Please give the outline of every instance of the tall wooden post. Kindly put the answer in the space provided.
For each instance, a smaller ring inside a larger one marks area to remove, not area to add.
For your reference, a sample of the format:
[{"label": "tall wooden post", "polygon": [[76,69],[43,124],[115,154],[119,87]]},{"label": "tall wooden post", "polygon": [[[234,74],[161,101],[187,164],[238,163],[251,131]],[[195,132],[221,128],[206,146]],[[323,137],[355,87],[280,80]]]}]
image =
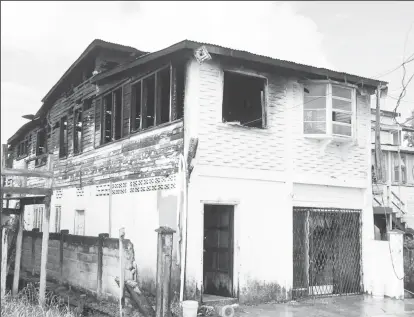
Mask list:
[{"label": "tall wooden post", "polygon": [[[6,227],[2,227],[1,230],[1,283],[1,298],[3,298],[5,294],[6,287],[7,269],[8,246],[8,232]],[[6,166],[7,150],[7,145],[3,143],[2,148],[2,163],[1,161],[2,168]],[[0,207],[0,225],[4,226],[5,222],[3,219],[3,192],[1,192]],[[1,186],[3,187],[3,175],[1,178],[2,182]]]},{"label": "tall wooden post", "polygon": [[46,286],[46,282],[47,270],[46,270],[48,254],[49,229],[50,209],[51,197],[47,196],[44,198],[45,210],[43,220],[43,227],[42,246],[41,255],[40,278],[39,301],[40,306],[45,303]]},{"label": "tall wooden post", "polygon": [[125,228],[121,228],[119,231],[119,254],[120,274],[120,290],[119,301],[120,317],[124,316],[123,315],[123,311],[122,308],[123,308],[124,288],[124,283],[125,285],[124,279],[123,250],[123,241],[125,234]]},{"label": "tall wooden post", "polygon": [[172,257],[173,239],[173,235],[176,231],[171,228],[167,227],[161,227],[156,230],[158,234],[157,263],[156,288],[156,317],[171,317],[170,306],[170,294],[171,272]]},{"label": "tall wooden post", "polygon": [[18,225],[18,231],[16,243],[15,261],[14,270],[12,293],[13,296],[17,295],[18,291],[20,275],[21,260],[22,248],[23,235],[24,221],[24,204],[21,203],[20,208],[19,220]]}]

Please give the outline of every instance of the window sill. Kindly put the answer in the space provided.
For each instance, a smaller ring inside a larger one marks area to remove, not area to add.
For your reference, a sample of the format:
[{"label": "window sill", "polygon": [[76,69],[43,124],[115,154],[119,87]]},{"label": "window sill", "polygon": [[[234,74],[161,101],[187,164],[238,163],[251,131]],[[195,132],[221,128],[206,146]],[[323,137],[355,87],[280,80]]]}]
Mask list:
[{"label": "window sill", "polygon": [[349,137],[336,135],[318,134],[303,134],[304,138],[313,139],[319,140],[322,141],[324,140],[328,142],[329,141],[333,143],[353,143],[356,139],[353,137]]},{"label": "window sill", "polygon": [[26,155],[20,156],[16,158],[16,161],[18,161],[26,158],[30,155],[27,154]]},{"label": "window sill", "polygon": [[140,130],[131,131],[128,135],[123,137],[119,139],[110,141],[104,144],[100,144],[100,145],[94,147],[94,149],[99,149],[103,147],[107,146],[111,144],[116,144],[116,143],[124,141],[133,137],[153,131],[176,124],[180,122],[184,122],[182,118],[169,122],[164,123],[156,126],[152,126],[152,127]]},{"label": "window sill", "polygon": [[237,129],[251,130],[258,131],[268,131],[268,128],[266,127],[254,127],[243,125],[239,123],[235,122],[220,122],[219,121],[218,126],[223,127],[225,127]]}]

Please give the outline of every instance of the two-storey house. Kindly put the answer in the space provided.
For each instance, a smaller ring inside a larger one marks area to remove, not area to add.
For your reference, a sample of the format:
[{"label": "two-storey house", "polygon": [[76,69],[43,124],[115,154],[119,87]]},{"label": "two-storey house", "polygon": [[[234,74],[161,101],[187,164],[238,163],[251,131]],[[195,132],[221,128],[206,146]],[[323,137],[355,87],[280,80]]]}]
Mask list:
[{"label": "two-storey house", "polygon": [[[363,292],[369,283],[368,276],[367,242],[374,239],[371,178],[371,126],[370,97],[381,82],[345,73],[280,60],[209,44],[184,41],[154,53],[148,53],[95,40],[43,99],[43,104],[32,120],[20,129],[9,141],[14,167],[45,168],[42,154],[50,152],[54,155],[54,189],[52,201],[51,230],[69,229],[71,234],[86,235],[109,234],[115,238],[122,226],[134,246],[140,287],[154,292],[156,265],[156,227],[166,225],[175,229],[172,277],[174,294],[187,298],[205,299],[212,295],[236,298],[242,301],[282,300],[317,294],[346,294]],[[27,228],[42,226],[42,205],[26,211]]]}]

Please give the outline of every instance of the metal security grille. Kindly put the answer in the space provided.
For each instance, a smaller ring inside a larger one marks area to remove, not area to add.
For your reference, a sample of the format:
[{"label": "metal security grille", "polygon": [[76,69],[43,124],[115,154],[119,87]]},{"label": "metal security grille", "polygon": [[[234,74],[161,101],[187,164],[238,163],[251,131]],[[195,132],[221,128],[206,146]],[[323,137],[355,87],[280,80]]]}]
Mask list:
[{"label": "metal security grille", "polygon": [[362,293],[361,275],[361,233],[360,210],[321,208],[294,207],[293,212],[293,298],[324,295]]}]

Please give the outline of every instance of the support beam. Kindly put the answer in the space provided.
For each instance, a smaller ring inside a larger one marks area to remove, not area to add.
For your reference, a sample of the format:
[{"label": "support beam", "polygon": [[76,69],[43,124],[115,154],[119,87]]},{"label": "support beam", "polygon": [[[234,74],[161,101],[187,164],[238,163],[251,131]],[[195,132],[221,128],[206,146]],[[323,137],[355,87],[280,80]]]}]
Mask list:
[{"label": "support beam", "polygon": [[23,235],[24,219],[24,205],[21,205],[21,210],[19,218],[18,229],[18,233],[16,243],[15,261],[14,270],[13,282],[12,291],[12,295],[15,296],[18,294],[19,281],[20,275],[21,260],[22,248]]},{"label": "support beam", "polygon": [[8,228],[4,227],[3,227],[1,231],[1,283],[1,297],[2,299],[5,295],[6,288],[7,268],[8,248]]},{"label": "support beam", "polygon": [[[52,193],[52,189],[50,188],[38,188],[20,187],[3,187],[1,190],[2,194],[19,194],[38,195],[51,195]],[[16,199],[16,197],[13,198]]]},{"label": "support beam", "polygon": [[11,176],[32,177],[47,178],[51,178],[53,177],[53,173],[48,171],[26,170],[28,169],[18,169],[2,168],[1,171],[1,175],[4,176]]},{"label": "support beam", "polygon": [[39,301],[39,305],[44,305],[46,297],[45,298],[46,292],[46,278],[47,272],[46,270],[48,254],[49,229],[50,209],[50,205],[51,201],[50,197],[46,197],[44,202],[45,204],[45,210],[43,220],[43,227],[42,246],[41,255],[40,278]]}]

